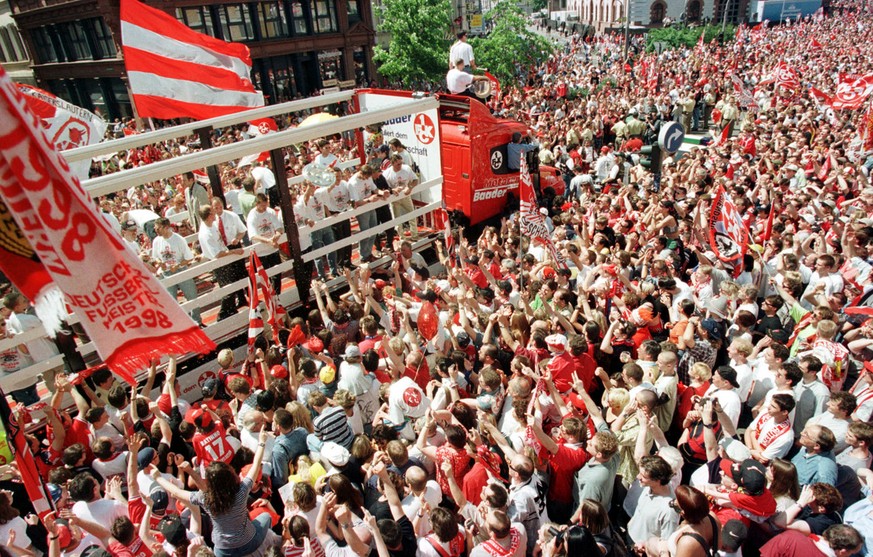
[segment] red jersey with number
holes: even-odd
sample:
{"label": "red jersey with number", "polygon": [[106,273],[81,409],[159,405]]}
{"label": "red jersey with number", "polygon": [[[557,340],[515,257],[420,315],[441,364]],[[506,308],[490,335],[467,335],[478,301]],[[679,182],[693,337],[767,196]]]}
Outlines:
{"label": "red jersey with number", "polygon": [[130,545],[125,545],[113,539],[109,544],[108,547],[109,552],[115,557],[152,557],[153,553],[138,535],[136,536]]}
{"label": "red jersey with number", "polygon": [[233,459],[234,454],[234,450],[226,438],[224,427],[221,423],[216,423],[212,432],[205,434],[198,431],[194,436],[192,442],[196,454],[201,464],[204,466],[217,461],[228,463]]}

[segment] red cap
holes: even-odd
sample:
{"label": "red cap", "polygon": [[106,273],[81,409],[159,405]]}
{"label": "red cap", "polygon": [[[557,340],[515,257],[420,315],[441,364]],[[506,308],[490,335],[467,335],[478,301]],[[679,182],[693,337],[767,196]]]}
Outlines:
{"label": "red cap", "polygon": [[583,415],[587,415],[588,413],[586,405],[578,394],[574,392],[570,392],[565,398],[565,402],[573,409],[574,409]]}
{"label": "red cap", "polygon": [[321,353],[324,349],[324,345],[322,341],[317,337],[312,336],[307,342],[306,346],[310,353]]}
{"label": "red cap", "polygon": [[273,378],[278,379],[287,379],[289,375],[288,371],[286,370],[284,366],[276,364],[270,369],[270,373]]}
{"label": "red cap", "polygon": [[191,412],[190,411],[191,423],[198,427],[202,429],[208,429],[212,422],[212,418],[210,414],[206,411],[201,408],[197,408]]}
{"label": "red cap", "polygon": [[544,278],[552,278],[556,276],[556,272],[554,268],[547,266],[548,267],[544,267],[542,273]]}

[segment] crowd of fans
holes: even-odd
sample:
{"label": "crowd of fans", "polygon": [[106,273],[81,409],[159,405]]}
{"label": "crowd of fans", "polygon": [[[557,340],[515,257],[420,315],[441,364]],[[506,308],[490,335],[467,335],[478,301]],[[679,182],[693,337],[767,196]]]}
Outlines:
{"label": "crowd of fans", "polygon": [[[499,557],[645,554],[654,557],[867,555],[873,541],[873,423],[873,324],[870,300],[873,245],[873,158],[862,137],[873,132],[865,110],[835,111],[810,96],[809,87],[834,92],[840,74],[870,74],[873,38],[869,16],[850,12],[838,18],[818,18],[739,34],[739,40],[626,58],[617,39],[571,40],[525,88],[507,90],[495,103],[500,115],[529,122],[539,161],[562,169],[567,193],[542,191],[546,225],[564,261],[555,261],[524,232],[517,213],[470,239],[461,228],[451,243],[436,242],[442,272],[434,275],[400,230],[364,243],[353,265],[351,249],[326,256],[319,271],[345,277],[349,291],[337,297],[321,280],[312,284],[317,310],[279,323],[281,347],[271,346],[269,329],[244,362],[222,349],[214,372],[188,400],[181,397],[173,358],[163,373],[154,364],[142,389],[120,384],[107,368],[86,378],[52,377],[47,436],[29,436],[38,467],[58,510],[42,524],[34,518],[18,483],[0,493],[0,553],[73,557],[342,556]],[[123,229],[158,272],[175,273],[196,258],[194,251],[169,261],[153,248],[197,231],[201,252],[211,259],[248,241],[277,244],[276,223],[251,223],[277,204],[270,165],[220,167],[227,206],[191,175],[102,200],[101,209]],[[369,163],[321,188],[305,182],[294,190],[295,212],[304,224],[392,194],[401,202],[417,179],[400,146],[382,146],[374,133]],[[729,138],[665,160],[659,184],[634,153],[672,119]],[[738,266],[721,262],[707,236],[713,195],[721,185],[742,214],[752,244]],[[353,158],[353,141],[337,137],[285,152],[287,175],[301,174],[305,164]],[[191,146],[170,144],[106,160],[97,172],[178,155]],[[766,82],[778,61],[794,67],[801,81],[793,92]],[[348,236],[348,222],[311,234],[312,248]],[[740,107],[733,96],[732,72],[755,94],[756,107]],[[379,251],[395,251],[389,269],[365,264]],[[26,300],[10,297],[5,305],[15,315],[27,313]],[[241,140],[242,129],[215,133],[214,142]],[[187,211],[189,230],[173,230],[172,215]],[[77,402],[75,418],[59,408],[67,392]],[[221,309],[228,315],[246,300],[228,296]],[[358,220],[362,230],[386,217],[377,213]]]}

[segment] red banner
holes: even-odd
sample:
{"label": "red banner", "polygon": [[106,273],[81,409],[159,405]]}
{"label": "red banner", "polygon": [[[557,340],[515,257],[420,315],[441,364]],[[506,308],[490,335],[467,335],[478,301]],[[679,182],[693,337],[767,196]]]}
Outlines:
{"label": "red banner", "polygon": [[841,81],[840,82],[830,104],[836,110],[852,110],[860,108],[873,92],[873,74],[869,74],[856,79],[849,78]]}
{"label": "red banner", "polygon": [[[20,230],[15,247],[27,246],[40,261],[31,263],[27,269],[15,269],[14,279],[19,289],[32,291],[31,278],[43,284],[46,272],[65,297],[66,304],[75,312],[104,362],[127,382],[134,382],[136,372],[147,368],[151,360],[170,354],[203,353],[213,350],[215,345],[181,308],[164,287],[97,212],[92,199],[83,189],[43,132],[35,126],[38,122],[19,91],[4,71],[0,68],[0,199],[8,208]],[[59,326],[58,314],[41,315],[48,330]],[[22,252],[15,262],[3,259],[0,265],[6,273],[16,261],[27,261],[28,252]]]}
{"label": "red banner", "polygon": [[520,186],[519,190],[520,202],[520,210],[519,215],[522,231],[528,234],[532,243],[542,245],[551,255],[553,260],[557,265],[566,268],[566,264],[556,249],[546,226],[544,216],[539,211],[536,195],[533,189],[533,184],[523,152],[520,161]]}
{"label": "red banner", "polygon": [[264,326],[259,307],[261,298],[264,302],[268,316],[268,322],[272,330],[275,345],[280,345],[278,336],[277,315],[278,305],[269,278],[256,253],[252,251],[250,256],[249,269],[250,322],[248,340],[248,351],[253,353],[255,339],[263,332]]}

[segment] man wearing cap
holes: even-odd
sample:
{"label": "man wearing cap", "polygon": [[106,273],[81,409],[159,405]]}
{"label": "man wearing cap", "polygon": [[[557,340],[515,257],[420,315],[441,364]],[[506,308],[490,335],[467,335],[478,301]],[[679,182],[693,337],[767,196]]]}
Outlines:
{"label": "man wearing cap", "polygon": [[577,379],[575,375],[576,365],[572,356],[565,349],[567,342],[566,336],[559,334],[554,334],[546,337],[546,343],[550,352],[552,357],[547,366],[547,368],[559,393],[565,393],[571,390],[573,385]]}
{"label": "man wearing cap", "polygon": [[761,522],[771,517],[776,511],[776,500],[767,488],[766,467],[754,459],[746,459],[738,463],[725,458],[718,463],[718,468],[713,470],[714,473],[721,472],[721,484],[709,484],[702,486],[701,491],[712,499],[715,513],[720,523],[724,524],[731,520],[739,520],[748,526],[752,521]]}
{"label": "man wearing cap", "polygon": [[734,427],[737,428],[742,408],[742,404],[736,389],[739,388],[736,371],[731,366],[720,366],[715,372],[712,377],[712,384],[705,396],[717,399],[724,412],[730,419]]}
{"label": "man wearing cap", "polygon": [[358,345],[348,344],[345,350],[344,358],[339,367],[339,380],[337,384],[337,390],[345,390],[355,397],[355,402],[362,421],[366,424],[371,423],[375,414],[379,408],[379,392],[380,382],[363,368],[361,351]]}
{"label": "man wearing cap", "polygon": [[686,349],[680,361],[678,372],[679,381],[686,385],[690,384],[690,378],[688,372],[692,365],[698,362],[703,362],[711,368],[715,365],[717,353],[716,343],[720,343],[723,338],[724,329],[719,323],[712,319],[701,319],[696,316],[689,319],[689,324],[686,328],[681,339]]}

